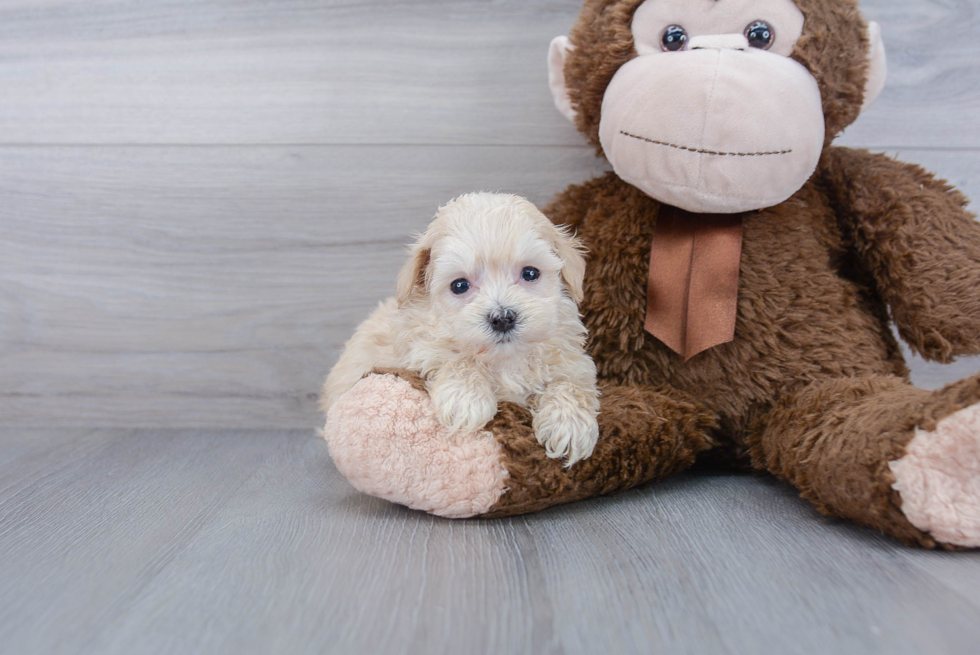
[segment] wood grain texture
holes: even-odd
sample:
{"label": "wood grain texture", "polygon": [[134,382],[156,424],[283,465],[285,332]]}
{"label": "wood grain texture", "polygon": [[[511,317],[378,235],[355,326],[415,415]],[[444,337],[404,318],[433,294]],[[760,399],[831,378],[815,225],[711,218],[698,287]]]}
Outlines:
{"label": "wood grain texture", "polygon": [[[980,148],[980,51],[975,37],[980,31],[980,6],[973,0],[859,0],[865,17],[880,23],[888,61],[888,75],[883,93],[839,140],[842,145],[880,148],[913,147]],[[943,43],[941,52],[933,49]]]}
{"label": "wood grain texture", "polygon": [[[34,451],[0,467],[0,651],[7,653],[81,652],[118,615],[125,612],[141,589],[169,565],[171,560],[270,454],[269,435],[240,434],[158,433],[144,439],[129,431],[83,433],[77,430],[33,434]],[[0,445],[18,437],[4,431]]]}
{"label": "wood grain texture", "polygon": [[[444,144],[579,145],[582,140],[553,108],[548,90],[545,57],[550,38],[568,32],[580,5],[576,0],[360,0],[355,3],[325,0],[236,1],[172,0],[150,3],[133,0],[43,1],[0,4],[0,143],[306,144]],[[889,83],[880,99],[846,137],[847,143],[867,146],[980,147],[980,51],[976,46],[980,17],[975,0],[863,0],[865,15],[881,23],[889,60]]]}
{"label": "wood grain texture", "polygon": [[438,206],[457,194],[474,189],[508,190],[544,203],[569,181],[604,169],[587,148],[387,147],[152,148],[88,147],[0,148],[0,192],[4,200],[0,225],[0,413],[9,424],[154,426],[307,427],[319,423],[315,402],[322,381],[346,339],[380,299],[390,294],[413,233],[424,229]]}
{"label": "wood grain texture", "polygon": [[[0,653],[86,653],[140,655],[151,653],[418,653],[691,654],[724,653],[973,654],[980,634],[980,553],[935,553],[912,550],[869,530],[820,516],[791,489],[768,478],[693,473],[614,497],[596,499],[523,517],[490,521],[449,521],[411,511],[356,493],[330,464],[325,444],[306,431],[280,432],[109,431],[32,433],[37,449],[0,470]],[[25,440],[19,431],[1,430],[0,445]]]}

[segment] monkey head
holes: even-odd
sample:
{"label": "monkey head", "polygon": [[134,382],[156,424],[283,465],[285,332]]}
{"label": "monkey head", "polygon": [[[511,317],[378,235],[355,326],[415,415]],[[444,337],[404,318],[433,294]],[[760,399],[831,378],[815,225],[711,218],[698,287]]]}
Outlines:
{"label": "monkey head", "polygon": [[619,177],[656,199],[694,213],[735,213],[777,205],[790,197],[812,176],[823,150],[874,98],[884,85],[885,55],[877,24],[864,22],[854,0],[587,0],[570,36],[553,39],[549,54],[550,83],[557,107],[605,155]]}

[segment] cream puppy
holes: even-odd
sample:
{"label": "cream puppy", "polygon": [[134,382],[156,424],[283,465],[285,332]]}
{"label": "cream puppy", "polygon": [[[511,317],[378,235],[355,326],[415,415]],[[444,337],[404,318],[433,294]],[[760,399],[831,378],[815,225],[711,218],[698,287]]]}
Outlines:
{"label": "cream puppy", "polygon": [[531,410],[535,435],[551,458],[567,457],[567,465],[590,456],[598,438],[596,367],[584,351],[586,333],[575,304],[581,300],[585,262],[580,244],[564,229],[555,226],[527,200],[511,195],[476,193],[461,196],[439,209],[433,221],[412,247],[411,256],[399,275],[395,297],[384,300],[373,314],[360,325],[324,384],[323,407],[327,411],[337,398],[375,367],[397,367],[417,371],[423,376],[438,419],[452,431],[472,432],[483,428],[496,414],[499,401],[511,401]]}

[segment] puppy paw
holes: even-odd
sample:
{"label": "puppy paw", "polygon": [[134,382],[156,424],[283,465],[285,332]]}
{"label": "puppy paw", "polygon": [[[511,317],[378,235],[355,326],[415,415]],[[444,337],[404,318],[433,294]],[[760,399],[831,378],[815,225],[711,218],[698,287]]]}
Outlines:
{"label": "puppy paw", "polygon": [[538,404],[538,410],[534,412],[532,424],[537,441],[545,447],[547,455],[552,458],[567,457],[566,467],[591,455],[598,440],[599,430],[595,412],[586,398],[575,398],[581,394],[558,391],[548,393]]}
{"label": "puppy paw", "polygon": [[443,381],[443,382],[428,385],[428,389],[437,417],[441,424],[454,433],[470,433],[482,430],[496,415],[498,405],[496,397],[488,387]]}

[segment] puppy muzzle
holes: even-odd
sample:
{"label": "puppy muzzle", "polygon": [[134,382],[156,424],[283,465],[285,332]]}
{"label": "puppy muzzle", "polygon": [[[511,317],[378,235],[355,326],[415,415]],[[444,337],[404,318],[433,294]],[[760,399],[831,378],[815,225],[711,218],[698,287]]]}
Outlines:
{"label": "puppy muzzle", "polygon": [[510,333],[516,326],[518,322],[518,315],[512,308],[499,308],[491,312],[487,317],[488,323],[492,331],[498,335],[504,335]]}

